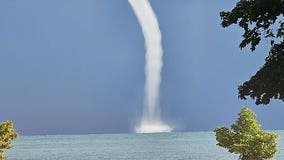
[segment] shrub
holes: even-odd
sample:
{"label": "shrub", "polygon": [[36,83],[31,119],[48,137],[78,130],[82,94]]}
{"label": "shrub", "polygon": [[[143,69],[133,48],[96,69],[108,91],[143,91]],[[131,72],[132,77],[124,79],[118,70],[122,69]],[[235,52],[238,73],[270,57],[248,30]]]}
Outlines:
{"label": "shrub", "polygon": [[262,160],[266,159],[273,158],[277,150],[277,140],[278,134],[273,132],[269,133],[262,130],[259,124],[257,124],[256,117],[255,113],[251,110],[245,107],[238,113],[239,117],[235,124],[231,125],[231,130],[225,127],[220,127],[215,129],[214,131],[216,135],[216,140],[218,141],[217,145],[226,148],[229,152],[233,153],[240,154],[239,160]]}
{"label": "shrub", "polygon": [[15,131],[14,126],[12,121],[5,121],[0,124],[0,160],[3,160],[7,158],[5,154],[4,149],[9,149],[13,147],[12,142],[18,135]]}

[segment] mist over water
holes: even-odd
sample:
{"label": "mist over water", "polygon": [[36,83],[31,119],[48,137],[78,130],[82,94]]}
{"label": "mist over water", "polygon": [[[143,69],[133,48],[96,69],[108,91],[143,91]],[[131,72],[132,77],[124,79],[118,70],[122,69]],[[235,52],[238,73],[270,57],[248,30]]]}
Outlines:
{"label": "mist over water", "polygon": [[148,0],[128,0],[134,11],[137,17],[142,29],[143,34],[145,39],[146,55],[146,59],[145,72],[146,76],[145,87],[145,91],[144,108],[143,113],[140,124],[134,129],[138,133],[168,132],[169,132],[173,129],[161,121],[160,112],[159,99],[159,95],[161,79],[161,71],[163,63],[162,58],[163,52],[161,42],[161,34],[158,23],[157,18]]}

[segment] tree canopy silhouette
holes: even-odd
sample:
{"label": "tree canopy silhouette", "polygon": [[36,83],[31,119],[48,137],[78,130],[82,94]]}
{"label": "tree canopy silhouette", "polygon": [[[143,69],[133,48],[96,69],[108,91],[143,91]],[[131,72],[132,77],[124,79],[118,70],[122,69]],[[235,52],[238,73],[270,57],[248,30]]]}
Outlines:
{"label": "tree canopy silhouette", "polygon": [[239,45],[241,49],[249,45],[250,45],[250,50],[254,51],[259,43],[264,39],[268,40],[270,42],[271,48],[265,60],[265,64],[258,70],[256,74],[251,77],[251,79],[245,82],[238,87],[239,95],[240,99],[244,99],[248,96],[255,100],[256,105],[263,104],[269,104],[271,99],[279,99],[284,101],[284,17],[284,0],[240,0],[232,10],[228,12],[224,11],[220,12],[222,23],[221,23],[223,27],[227,27],[237,23],[244,31],[243,35],[243,39]]}

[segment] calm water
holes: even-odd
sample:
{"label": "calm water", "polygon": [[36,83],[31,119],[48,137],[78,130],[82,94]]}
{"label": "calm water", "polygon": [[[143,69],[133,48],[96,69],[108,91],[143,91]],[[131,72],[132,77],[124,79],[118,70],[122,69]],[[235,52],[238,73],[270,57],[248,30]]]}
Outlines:
{"label": "calm water", "polygon": [[[47,136],[22,136],[17,139],[14,144],[14,148],[10,150],[7,150],[8,158],[10,160],[237,160],[238,156],[230,154],[224,149],[217,147],[216,144],[214,133],[210,132],[189,132],[187,133],[173,133],[151,134],[112,134],[90,135],[69,135]],[[284,158],[284,131],[276,131],[280,134],[279,143],[279,151],[274,159],[278,160]]]}

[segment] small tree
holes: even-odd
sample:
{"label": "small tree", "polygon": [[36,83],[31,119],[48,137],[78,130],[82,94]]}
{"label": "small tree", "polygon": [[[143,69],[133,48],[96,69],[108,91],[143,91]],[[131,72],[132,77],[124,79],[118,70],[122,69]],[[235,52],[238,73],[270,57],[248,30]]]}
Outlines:
{"label": "small tree", "polygon": [[218,141],[217,145],[226,148],[229,152],[233,153],[240,154],[239,160],[261,160],[268,159],[273,157],[277,151],[277,142],[276,140],[279,134],[275,133],[269,133],[265,132],[261,129],[259,124],[257,124],[256,117],[255,113],[250,109],[243,107],[240,113],[238,113],[239,117],[235,124],[231,125],[231,130],[225,127],[220,127],[215,129],[214,131],[216,134],[216,140]]}
{"label": "small tree", "polygon": [[0,160],[3,160],[7,158],[4,152],[4,149],[9,149],[13,147],[12,142],[18,135],[15,131],[14,126],[12,121],[5,121],[0,124]]}

